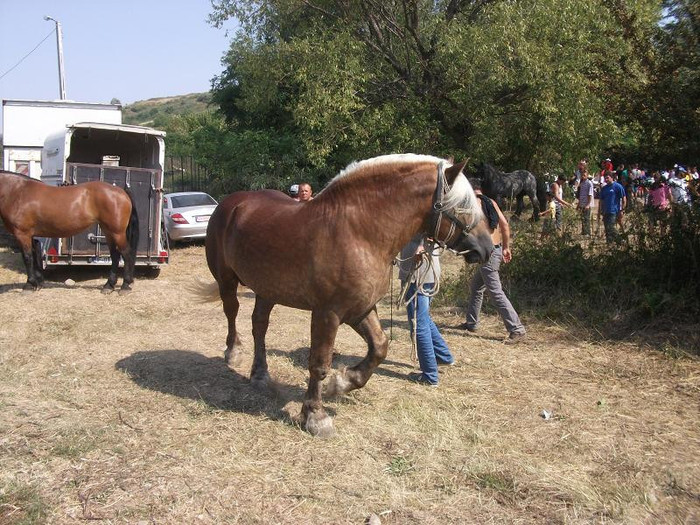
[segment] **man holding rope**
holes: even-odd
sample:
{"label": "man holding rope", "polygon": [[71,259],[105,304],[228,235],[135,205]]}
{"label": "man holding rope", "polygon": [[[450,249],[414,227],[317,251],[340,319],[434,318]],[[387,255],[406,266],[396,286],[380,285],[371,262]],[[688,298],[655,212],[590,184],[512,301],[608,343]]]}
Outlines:
{"label": "man holding rope", "polygon": [[408,320],[418,359],[421,372],[410,373],[408,377],[413,381],[431,386],[438,386],[438,365],[453,365],[454,359],[447,345],[430,315],[430,303],[435,292],[435,283],[439,282],[440,274],[439,249],[433,249],[431,254],[425,250],[431,248],[420,235],[413,238],[401,251],[399,258],[399,278],[402,284],[402,297],[406,304]]}

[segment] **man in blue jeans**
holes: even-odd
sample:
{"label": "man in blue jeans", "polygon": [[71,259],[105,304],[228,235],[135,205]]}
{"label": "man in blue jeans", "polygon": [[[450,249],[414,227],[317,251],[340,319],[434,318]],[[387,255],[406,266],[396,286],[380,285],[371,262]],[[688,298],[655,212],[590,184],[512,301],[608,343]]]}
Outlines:
{"label": "man in blue jeans", "polygon": [[404,298],[407,302],[407,313],[412,337],[415,333],[416,350],[421,372],[408,374],[410,380],[436,387],[438,383],[438,364],[450,365],[454,363],[454,358],[435,324],[430,316],[430,304],[435,281],[439,280],[440,272],[440,264],[438,255],[434,252],[426,255],[424,241],[421,236],[415,236],[400,252],[399,277],[402,283],[402,289],[406,288]]}
{"label": "man in blue jeans", "polygon": [[614,180],[612,171],[605,172],[605,186],[601,187],[600,194],[598,212],[598,216],[603,215],[603,221],[605,230],[606,242],[609,243],[618,240],[618,234],[616,228],[616,224],[620,222],[626,205],[626,194],[623,186]]}

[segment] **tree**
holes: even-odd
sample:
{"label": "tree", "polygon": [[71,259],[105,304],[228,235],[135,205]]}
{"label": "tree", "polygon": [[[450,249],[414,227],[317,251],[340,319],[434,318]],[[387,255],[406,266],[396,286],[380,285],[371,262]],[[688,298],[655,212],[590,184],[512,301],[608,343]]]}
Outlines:
{"label": "tree", "polygon": [[216,25],[234,16],[243,27],[225,59],[226,69],[214,82],[214,97],[233,129],[265,130],[298,139],[306,167],[319,170],[328,165],[336,169],[350,160],[382,153],[412,151],[491,161],[506,169],[523,167],[538,171],[558,166],[572,167],[581,156],[594,156],[611,144],[636,142],[640,128],[630,121],[628,94],[647,81],[646,50],[650,45],[638,35],[648,35],[660,15],[659,0],[638,0],[630,4],[619,0],[434,0],[243,0],[214,0],[211,22]]}
{"label": "tree", "polygon": [[697,165],[700,160],[700,69],[700,3],[696,0],[666,0],[664,4],[665,20],[654,32],[656,56],[650,80],[642,96],[637,101],[634,111],[639,117],[643,133],[642,143],[650,160],[659,165],[671,165],[677,162],[684,162]]}

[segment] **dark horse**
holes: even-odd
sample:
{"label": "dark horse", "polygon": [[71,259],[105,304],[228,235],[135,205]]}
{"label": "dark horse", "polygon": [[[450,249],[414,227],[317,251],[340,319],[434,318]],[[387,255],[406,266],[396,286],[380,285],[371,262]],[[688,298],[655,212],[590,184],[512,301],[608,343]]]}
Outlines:
{"label": "dark horse", "polygon": [[435,157],[412,155],[390,155],[355,163],[336,176],[314,200],[300,203],[279,192],[270,190],[234,193],[221,202],[210,218],[206,239],[206,258],[216,283],[199,293],[205,299],[221,301],[229,323],[225,361],[233,367],[239,359],[240,343],[236,329],[236,318],[239,308],[237,289],[240,282],[255,291],[256,298],[252,320],[255,352],[251,373],[252,383],[265,384],[269,378],[265,342],[271,310],[275,304],[311,311],[311,346],[308,365],[310,379],[300,418],[302,426],[313,435],[328,436],[334,433],[332,420],[324,411],[321,396],[321,383],[329,373],[336,334],[340,324],[349,324],[368,344],[368,353],[359,363],[333,375],[326,390],[327,395],[341,394],[363,387],[387,353],[388,340],[381,327],[376,308],[377,302],[387,293],[391,276],[392,261],[401,248],[416,234],[423,233],[450,247],[458,245],[469,250],[468,259],[475,262],[487,260],[493,248],[489,232],[475,194],[462,170],[464,163],[456,165]]}
{"label": "dark horse", "polygon": [[524,195],[528,196],[533,208],[533,220],[539,220],[540,204],[537,193],[537,181],[535,176],[527,170],[518,170],[507,173],[501,172],[489,164],[480,164],[474,176],[482,181],[482,192],[496,201],[501,209],[505,210],[503,199],[516,197],[517,201],[515,216],[519,217],[524,207]]}
{"label": "dark horse", "polygon": [[44,280],[41,247],[36,237],[70,237],[84,230],[95,223],[99,224],[107,240],[111,257],[111,268],[107,282],[102,289],[103,293],[111,293],[115,288],[120,255],[124,260],[124,276],[120,294],[129,293],[133,282],[138,238],[138,218],[129,192],[115,186],[98,181],[66,186],[55,187],[16,173],[0,171],[0,216],[8,232],[15,236],[21,249],[28,277],[24,290],[36,290],[42,287]]}

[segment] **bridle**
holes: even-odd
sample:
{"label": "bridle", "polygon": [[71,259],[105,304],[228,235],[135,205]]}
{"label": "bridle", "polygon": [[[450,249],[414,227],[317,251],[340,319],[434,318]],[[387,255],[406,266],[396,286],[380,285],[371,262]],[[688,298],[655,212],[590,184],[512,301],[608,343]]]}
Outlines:
{"label": "bridle", "polygon": [[[452,209],[445,209],[443,201],[450,189],[445,176],[445,160],[438,165],[438,172],[437,183],[433,198],[433,202],[431,220],[431,226],[429,230],[433,232],[428,238],[433,244],[441,248],[450,250],[459,255],[463,255],[470,250],[458,252],[453,247],[457,240],[463,235],[468,235],[475,225],[468,226],[463,222],[454,214]],[[446,237],[443,240],[438,237],[443,218],[449,220],[450,224],[450,228]],[[453,239],[455,233],[459,234]]]}

